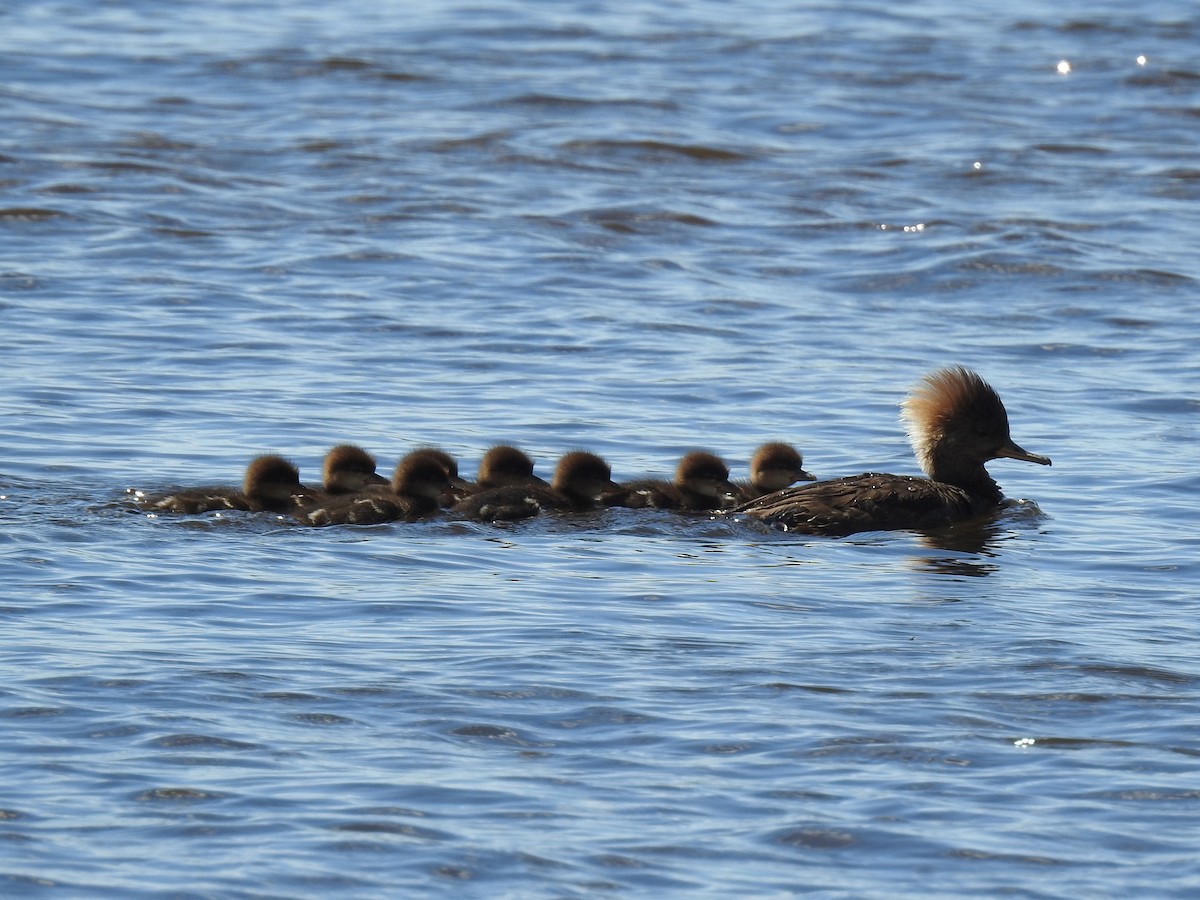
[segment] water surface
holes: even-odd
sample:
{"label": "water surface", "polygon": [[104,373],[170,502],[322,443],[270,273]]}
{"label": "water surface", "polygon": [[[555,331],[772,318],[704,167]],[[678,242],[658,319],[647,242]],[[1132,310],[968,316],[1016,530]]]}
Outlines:
{"label": "water surface", "polygon": [[[872,0],[789,9],[766,3],[200,3],[103,5],[25,0],[0,11],[0,305],[4,652],[0,657],[0,882],[7,897],[513,896],[1192,897],[1200,890],[1197,624],[1198,218],[1198,15],[1175,4],[1018,4],[979,13],[934,0],[893,8]],[[518,442],[547,475],[560,452],[581,446],[604,454],[618,478],[669,473],[683,451],[704,446],[728,457],[737,477],[758,442],[793,440],[817,476],[917,470],[896,415],[905,391],[927,371],[956,361],[976,367],[1004,396],[1017,442],[1055,459],[1052,469],[998,461],[991,471],[1019,505],[987,525],[935,535],[867,534],[836,540],[773,534],[744,523],[623,510],[498,528],[447,522],[308,530],[268,516],[149,517],[129,510],[125,489],[234,482],[255,453],[285,452],[313,479],[326,447],[351,439],[378,453],[384,469],[411,446],[441,444],[472,470],[491,443]]]}

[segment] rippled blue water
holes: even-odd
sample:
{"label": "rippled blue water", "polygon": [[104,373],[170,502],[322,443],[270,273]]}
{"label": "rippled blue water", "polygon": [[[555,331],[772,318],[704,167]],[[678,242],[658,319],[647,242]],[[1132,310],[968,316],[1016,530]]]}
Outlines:
{"label": "rippled blue water", "polygon": [[[1200,695],[1196,445],[1198,416],[1200,13],[1180,3],[1012,2],[999,11],[926,0],[905,4],[556,3],[18,2],[0,9],[0,375],[3,652],[0,659],[0,890],[6,896],[172,897],[489,896],[1195,897],[1200,891]],[[472,469],[490,443],[518,442],[548,471],[559,452],[582,446],[606,455],[618,478],[668,473],[683,450],[704,445],[729,457],[738,476],[762,439],[794,440],[818,476],[916,469],[895,414],[906,389],[926,371],[954,361],[973,365],[1001,391],[1019,443],[1055,459],[1051,470],[1001,461],[991,471],[1020,505],[985,530],[932,538],[897,532],[833,540],[765,534],[743,523],[628,511],[494,529],[448,522],[307,530],[265,517],[149,518],[128,510],[124,489],[235,481],[251,455],[280,450],[313,478],[327,446],[353,439],[390,461],[416,444],[440,443]]]}

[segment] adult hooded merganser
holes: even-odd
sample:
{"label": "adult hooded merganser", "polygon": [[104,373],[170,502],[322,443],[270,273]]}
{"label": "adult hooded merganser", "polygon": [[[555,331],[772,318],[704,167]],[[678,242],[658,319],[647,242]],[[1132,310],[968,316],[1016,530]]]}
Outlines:
{"label": "adult hooded merganser", "polygon": [[983,465],[991,459],[1011,458],[1050,466],[1051,459],[1024,450],[1011,439],[1006,411],[997,393],[977,374],[959,365],[928,374],[901,406],[913,449],[926,477],[869,473],[785,489],[745,504],[731,512],[760,519],[786,531],[824,535],[845,535],[863,531],[938,528],[962,519],[994,511],[1003,501],[1002,493]]}
{"label": "adult hooded merganser", "polygon": [[513,485],[548,487],[549,483],[533,474],[534,464],[532,459],[522,451],[515,447],[507,445],[498,445],[489,449],[481,459],[475,490],[481,490]]}
{"label": "adult hooded merganser", "polygon": [[392,480],[390,493],[371,492],[328,498],[328,502],[299,512],[296,517],[301,523],[315,525],[358,524],[375,524],[398,520],[413,521],[428,517],[438,510],[440,497],[449,489],[449,480],[442,463],[417,450],[403,458],[398,464]]}
{"label": "adult hooded merganser", "polygon": [[685,455],[678,464],[673,481],[646,479],[623,483],[603,497],[605,505],[635,508],[648,508],[709,511],[727,508],[731,497],[736,497],[737,489],[729,480],[728,466],[716,455],[703,451],[692,451]]}
{"label": "adult hooded merganser", "polygon": [[359,446],[350,444],[344,444],[333,447],[326,454],[323,467],[323,486],[325,493],[339,495],[359,493],[374,485],[386,486],[390,483],[386,477],[377,474],[375,458]]}
{"label": "adult hooded merganser", "polygon": [[142,501],[142,506],[150,510],[194,514],[212,511],[227,510],[287,512],[313,493],[300,483],[298,469],[292,463],[277,455],[264,455],[254,458],[247,467],[242,488],[216,487],[193,488]]}
{"label": "adult hooded merganser", "polygon": [[750,462],[749,481],[737,483],[739,502],[745,502],[788,487],[798,481],[816,481],[815,477],[803,469],[802,455],[790,443],[772,441],[762,444],[757,449]]}
{"label": "adult hooded merganser", "polygon": [[601,457],[587,451],[573,451],[564,455],[557,465],[552,483],[548,486],[512,484],[480,491],[468,497],[451,509],[452,514],[482,521],[509,521],[532,517],[543,511],[581,512],[601,507],[600,497],[606,492],[617,487],[611,478],[611,468]]}

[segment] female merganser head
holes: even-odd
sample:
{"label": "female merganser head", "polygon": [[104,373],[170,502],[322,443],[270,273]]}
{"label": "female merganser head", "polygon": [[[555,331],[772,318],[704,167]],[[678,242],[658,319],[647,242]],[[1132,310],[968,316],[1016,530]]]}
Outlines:
{"label": "female merganser head", "polygon": [[1006,411],[997,393],[977,374],[959,365],[930,373],[910,394],[902,407],[912,446],[927,478],[870,473],[790,488],[760,498],[733,510],[767,522],[783,530],[812,534],[841,535],[873,530],[937,528],[967,517],[995,511],[1003,501],[1002,493],[983,465],[992,459],[1011,458],[1050,466],[1051,459],[1024,450],[1011,439]]}
{"label": "female merganser head", "polygon": [[605,461],[595,454],[584,451],[573,451],[564,455],[557,465],[552,484],[546,488],[535,484],[511,484],[480,491],[466,498],[452,509],[452,514],[480,521],[511,521],[533,517],[543,511],[580,512],[597,508],[602,494],[616,486],[611,479],[611,469]]}
{"label": "female merganser head", "polygon": [[803,469],[803,461],[800,452],[789,443],[773,441],[759,445],[750,462],[749,482],[738,484],[739,500],[744,502],[785,488],[799,481],[815,481],[815,477]]}
{"label": "female merganser head", "polygon": [[323,487],[328,494],[347,494],[363,492],[371,485],[388,485],[388,479],[376,473],[376,459],[361,447],[350,444],[341,444],[330,449],[324,458],[323,475]]}
{"label": "female merganser head", "polygon": [[902,404],[902,414],[914,452],[922,468],[931,480],[994,493],[999,501],[999,490],[984,470],[984,463],[996,458],[1010,458],[1046,465],[1051,465],[1051,459],[1024,450],[1011,439],[1006,410],[998,394],[977,374],[960,365],[930,373]]}
{"label": "female merganser head", "polygon": [[736,497],[737,489],[729,480],[728,466],[717,455],[704,451],[692,451],[685,455],[679,462],[672,482],[650,479],[628,482],[618,485],[617,489],[605,495],[604,500],[607,505],[635,508],[649,508],[709,511],[726,508],[730,499]]}
{"label": "female merganser head", "polygon": [[544,487],[549,486],[546,481],[533,475],[534,464],[532,459],[518,448],[507,445],[499,445],[491,448],[485,453],[481,461],[477,478],[477,489],[486,489],[509,485],[536,485]]}
{"label": "female merganser head", "polygon": [[330,499],[327,503],[305,510],[296,516],[304,524],[319,525],[350,524],[375,524],[399,520],[412,521],[428,517],[438,510],[440,497],[449,489],[449,481],[443,464],[437,459],[417,451],[403,458],[397,466],[392,480],[390,493],[373,492]]}

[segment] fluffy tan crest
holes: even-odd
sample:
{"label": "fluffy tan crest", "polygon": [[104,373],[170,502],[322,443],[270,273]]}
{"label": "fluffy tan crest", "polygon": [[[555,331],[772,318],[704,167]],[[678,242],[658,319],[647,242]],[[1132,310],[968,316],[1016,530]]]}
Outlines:
{"label": "fluffy tan crest", "polygon": [[923,469],[929,474],[933,461],[933,451],[948,435],[956,437],[979,423],[985,423],[1007,436],[1007,416],[999,396],[980,376],[959,364],[930,373],[910,393],[902,405],[902,417],[914,452]]}

